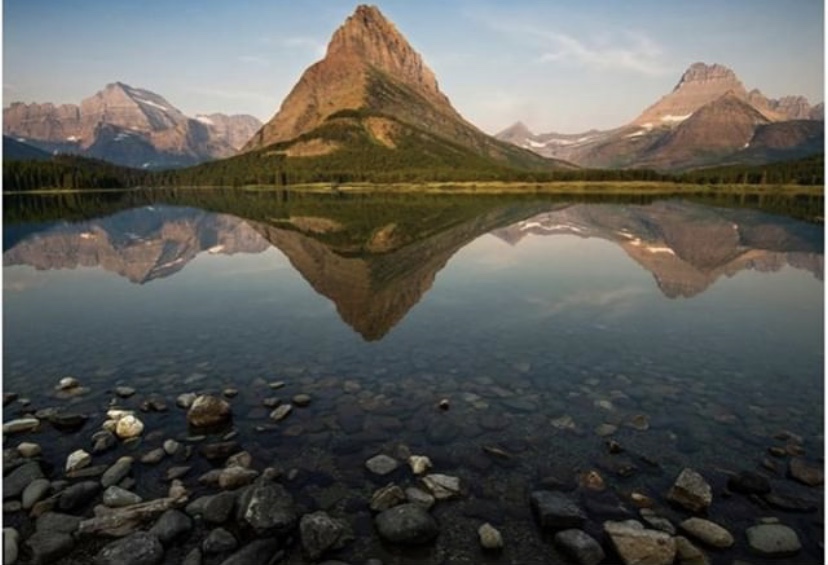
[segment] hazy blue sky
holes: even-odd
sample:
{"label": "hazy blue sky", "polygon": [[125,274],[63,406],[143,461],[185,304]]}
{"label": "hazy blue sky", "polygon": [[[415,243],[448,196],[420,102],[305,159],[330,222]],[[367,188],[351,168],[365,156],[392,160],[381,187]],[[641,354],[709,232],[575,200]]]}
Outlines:
{"label": "hazy blue sky", "polygon": [[[622,125],[675,86],[682,72],[694,61],[717,62],[732,67],[748,89],[757,87],[770,97],[802,93],[813,103],[824,99],[824,10],[822,0],[645,0],[513,1],[478,0],[387,0],[376,4],[419,51],[436,74],[442,89],[466,118],[491,134],[521,119],[535,131],[571,132]],[[3,105],[13,101],[75,103],[117,80],[159,93],[188,115],[213,112],[248,113],[269,120],[306,67],[321,58],[331,34],[358,5],[345,0],[195,0],[4,0],[3,5]]]}

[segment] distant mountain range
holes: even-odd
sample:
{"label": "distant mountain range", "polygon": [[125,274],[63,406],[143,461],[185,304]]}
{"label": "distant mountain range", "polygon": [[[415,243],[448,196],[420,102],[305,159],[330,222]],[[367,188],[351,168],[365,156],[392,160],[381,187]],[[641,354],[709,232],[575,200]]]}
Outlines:
{"label": "distant mountain range", "polygon": [[609,131],[592,130],[579,134],[534,133],[520,121],[495,136],[548,157],[564,159],[588,168],[652,168],[662,170],[679,170],[726,164],[759,164],[782,160],[799,158],[824,151],[824,103],[813,106],[802,96],[789,96],[776,100],[767,98],[757,89],[748,92],[732,70],[720,64],[695,63],[687,69],[671,92],[643,111],[641,115],[625,126]]}
{"label": "distant mountain range", "polygon": [[161,96],[150,91],[115,82],[78,104],[27,104],[15,102],[3,110],[3,132],[6,136],[48,152],[74,153],[132,167],[153,169],[190,166],[209,160],[231,156],[249,139],[262,124],[256,118],[246,115],[227,116],[222,114],[200,115],[190,119]]}
{"label": "distant mountain range", "polygon": [[435,221],[415,229],[403,227],[404,218],[374,216],[369,226],[360,221],[351,226],[332,216],[293,216],[271,221],[253,220],[191,208],[161,205],[136,208],[93,221],[36,226],[19,234],[5,232],[3,266],[28,265],[38,269],[99,267],[140,284],[175,274],[200,253],[260,253],[272,246],[279,249],[315,291],[333,301],[342,319],[368,341],[381,339],[430,289],[437,274],[457,251],[486,232],[516,246],[527,236],[573,236],[604,239],[615,244],[652,275],[663,294],[669,298],[692,297],[703,292],[722,277],[731,277],[744,270],[776,271],[785,266],[806,270],[822,280],[824,267],[822,227],[744,209],[718,209],[682,202],[659,202],[646,206],[513,202],[458,216],[410,206],[397,212],[425,216],[427,211]]}

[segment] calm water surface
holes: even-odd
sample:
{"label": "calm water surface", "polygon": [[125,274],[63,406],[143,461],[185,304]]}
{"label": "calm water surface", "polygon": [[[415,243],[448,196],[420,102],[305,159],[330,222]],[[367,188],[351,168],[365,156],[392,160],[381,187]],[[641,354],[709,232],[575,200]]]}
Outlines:
{"label": "calm water surface", "polygon": [[[399,563],[552,562],[560,557],[533,524],[526,493],[551,478],[573,489],[584,471],[598,470],[608,487],[603,493],[577,489],[600,533],[601,518],[614,518],[634,490],[648,495],[676,521],[688,516],[667,506],[664,496],[678,473],[688,465],[704,473],[715,489],[710,518],[728,527],[738,541],[732,550],[710,552],[715,562],[749,558],[743,531],[761,516],[776,516],[799,532],[804,562],[822,561],[821,492],[785,479],[786,460],[768,457],[767,447],[786,444],[772,436],[786,429],[802,437],[807,457],[823,465],[823,226],[756,211],[669,200],[640,205],[530,202],[488,204],[473,213],[447,213],[438,202],[394,214],[387,205],[357,208],[352,215],[301,205],[281,209],[279,218],[211,212],[196,207],[152,204],[85,221],[6,225],[4,252],[4,389],[32,399],[32,409],[68,404],[94,416],[81,432],[66,435],[47,428],[27,438],[43,443],[46,458],[59,463],[98,429],[116,384],[134,386],[139,394],[118,403],[133,408],[152,395],[164,398],[171,410],[141,415],[147,427],[137,455],[156,447],[167,437],[187,438],[185,413],[174,406],[177,394],[237,388],[242,392],[231,401],[239,443],[253,455],[255,468],[271,465],[300,470],[293,490],[308,510],[324,508],[351,518],[358,539],[339,555],[357,562],[373,555]],[[444,530],[434,548],[413,553],[382,546],[373,534],[366,499],[389,480],[370,477],[362,463],[380,451],[401,457],[408,451],[432,457],[436,471],[461,477],[468,491],[463,500],[439,504],[434,513]],[[720,498],[729,472],[762,471],[780,492],[819,499],[819,513],[794,514],[763,507],[741,495]],[[476,547],[475,530],[486,519],[499,527],[508,542],[500,557],[484,557]],[[279,423],[269,420],[263,397],[287,398],[304,391],[314,400]],[[137,470],[138,489],[160,496],[166,487],[154,481],[173,461]],[[69,401],[56,401],[51,390],[66,375],[77,377],[90,392]],[[605,445],[610,438],[626,448],[622,455],[610,455]],[[508,452],[508,461],[485,454],[484,445]],[[5,409],[5,421],[26,410],[15,403]],[[404,486],[415,480],[400,470],[391,478]],[[121,449],[95,459],[105,463],[124,454]],[[208,462],[193,458],[197,472],[210,469]],[[267,383],[283,379],[287,387],[273,391]],[[448,412],[435,408],[444,397],[451,402]]]}

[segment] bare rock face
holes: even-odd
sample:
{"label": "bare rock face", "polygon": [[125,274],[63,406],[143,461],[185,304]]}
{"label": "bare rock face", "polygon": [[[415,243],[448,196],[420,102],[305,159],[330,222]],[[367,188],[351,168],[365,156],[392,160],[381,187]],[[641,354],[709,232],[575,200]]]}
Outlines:
{"label": "bare rock face", "polygon": [[223,139],[235,151],[240,150],[253,136],[263,124],[256,118],[252,116],[243,114],[237,115],[227,115],[220,113],[205,115],[197,115],[195,119],[199,122],[207,126],[210,131],[212,136],[218,139]]}
{"label": "bare rock face", "polygon": [[221,124],[213,127],[202,120],[189,118],[160,95],[150,91],[115,82],[107,85],[104,89],[81,101],[80,105],[26,104],[16,102],[4,110],[4,133],[49,151],[78,153],[129,166],[144,167],[184,166],[215,158],[232,155],[243,143],[240,138],[250,136],[260,124],[256,119],[249,116],[224,116],[214,119]]}

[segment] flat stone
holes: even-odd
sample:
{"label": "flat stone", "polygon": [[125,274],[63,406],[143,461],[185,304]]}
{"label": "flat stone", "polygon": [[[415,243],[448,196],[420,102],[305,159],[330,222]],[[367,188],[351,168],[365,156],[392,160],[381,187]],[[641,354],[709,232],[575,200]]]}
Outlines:
{"label": "flat stone", "polygon": [[293,396],[292,400],[293,404],[299,407],[306,407],[310,405],[312,399],[310,395],[302,393]]}
{"label": "flat stone", "polygon": [[819,508],[815,501],[777,493],[768,493],[763,496],[763,500],[771,506],[775,508],[790,512],[798,512],[807,513],[814,512]]}
{"label": "flat stone", "polygon": [[176,400],[176,405],[181,408],[186,409],[190,408],[197,397],[196,393],[189,392],[191,393],[184,393],[178,396]]}
{"label": "flat stone", "polygon": [[300,521],[300,536],[303,549],[311,560],[316,560],[329,551],[342,548],[352,537],[349,526],[344,521],[335,519],[321,510],[313,513],[304,515]]}
{"label": "flat stone", "polygon": [[74,547],[74,538],[69,534],[57,531],[42,530],[38,530],[27,539],[25,544],[31,552],[32,556],[32,563],[37,564],[42,564],[54,562],[71,552]]}
{"label": "flat stone", "polygon": [[478,528],[478,537],[482,548],[489,550],[499,550],[503,548],[504,544],[501,532],[487,522],[482,525]]}
{"label": "flat stone", "polygon": [[775,557],[788,557],[797,554],[801,548],[801,544],[797,534],[794,530],[787,526],[780,524],[761,524],[748,528],[746,532],[748,543],[751,549],[762,556]]}
{"label": "flat stone", "polygon": [[84,481],[70,486],[62,492],[58,501],[58,508],[63,511],[74,510],[87,504],[95,498],[102,488],[97,481]]}
{"label": "flat stone", "polygon": [[456,477],[440,474],[429,474],[422,478],[423,483],[426,487],[437,500],[441,500],[459,497],[462,493],[460,479]]}
{"label": "flat stone", "polygon": [[87,421],[89,417],[83,414],[71,412],[60,411],[52,414],[49,418],[49,423],[55,428],[61,431],[68,432],[73,432],[82,428]]}
{"label": "flat stone", "polygon": [[59,380],[58,386],[57,384],[54,390],[60,390],[64,391],[79,387],[80,385],[79,381],[73,377],[65,377]]}
{"label": "flat stone", "polygon": [[695,538],[710,546],[717,548],[726,548],[731,547],[734,543],[734,538],[726,529],[714,522],[695,517],[683,521],[678,525],[681,529],[690,534]]}
{"label": "flat stone", "polygon": [[663,531],[671,535],[675,535],[676,531],[675,527],[670,520],[657,514],[656,512],[648,508],[644,508],[640,510],[640,515],[644,522],[652,528],[658,530]]}
{"label": "flat stone", "polygon": [[276,407],[270,414],[270,419],[278,422],[284,420],[292,411],[294,407],[290,404],[283,404]]}
{"label": "flat stone", "polygon": [[37,461],[31,461],[23,464],[16,468],[8,475],[3,478],[3,500],[19,497],[27,486],[36,479],[43,478],[43,473]]}
{"label": "flat stone", "polygon": [[114,388],[114,392],[118,397],[122,398],[126,398],[130,397],[135,394],[136,390],[134,388],[126,386],[118,386]]}
{"label": "flat stone", "polygon": [[271,482],[257,482],[243,490],[238,499],[237,508],[237,520],[248,524],[260,535],[270,532],[284,532],[290,530],[295,524],[298,518],[292,497],[281,485]]}
{"label": "flat stone", "polygon": [[200,454],[209,461],[213,462],[226,460],[231,455],[241,450],[239,444],[235,441],[227,441],[223,442],[213,443],[202,445],[200,448]]}
{"label": "flat stone", "polygon": [[421,505],[424,509],[428,510],[435,504],[436,500],[434,496],[427,492],[417,487],[409,487],[405,489],[405,494],[407,501],[413,503]]}
{"label": "flat stone", "polygon": [[65,467],[65,471],[70,472],[81,469],[90,465],[92,461],[91,455],[87,452],[83,450],[77,450],[68,455]]}
{"label": "flat stone", "polygon": [[790,459],[788,472],[792,478],[808,486],[817,486],[824,484],[824,472],[822,468],[811,464],[803,458],[798,457]]}
{"label": "flat stone", "polygon": [[408,545],[421,545],[429,543],[435,539],[439,533],[439,527],[434,519],[421,505],[406,503],[382,512],[375,517],[375,525],[381,538],[389,543]]}
{"label": "flat stone", "polygon": [[595,428],[595,434],[601,437],[605,437],[613,434],[618,430],[618,426],[611,424],[606,423],[602,423]]}
{"label": "flat stone", "polygon": [[95,465],[72,470],[65,473],[66,479],[94,478],[97,478],[102,476],[108,468],[107,465]]}
{"label": "flat stone", "polygon": [[168,469],[166,473],[166,480],[171,481],[180,478],[184,476],[189,472],[192,467],[190,466],[175,466]]}
{"label": "flat stone", "polygon": [[143,499],[137,494],[114,485],[112,485],[105,490],[103,496],[103,504],[108,507],[113,508],[117,508],[137,504],[143,502]]}
{"label": "flat stone", "polygon": [[672,565],[676,554],[676,546],[675,539],[667,533],[645,529],[641,523],[633,520],[618,522],[609,521],[604,523],[604,531],[609,536],[612,543],[625,565],[636,565],[640,564],[655,565]]}
{"label": "flat stone", "polygon": [[383,454],[379,454],[367,460],[365,464],[369,471],[375,474],[382,476],[389,474],[398,468],[399,462],[390,456]]}
{"label": "flat stone", "polygon": [[95,454],[101,453],[113,448],[118,444],[116,436],[111,431],[101,430],[92,435],[92,442],[93,444],[92,453]]}
{"label": "flat stone", "polygon": [[237,548],[238,542],[233,534],[220,527],[212,530],[204,540],[202,544],[202,550],[206,555],[210,555],[229,552]]}
{"label": "flat stone", "polygon": [[572,500],[561,493],[548,491],[536,491],[531,493],[530,500],[532,508],[540,524],[541,528],[553,531],[571,529],[581,529],[588,518],[583,510]]}
{"label": "flat stone", "polygon": [[406,495],[402,488],[392,483],[375,491],[372,496],[370,503],[370,507],[372,511],[379,512],[384,511],[395,506],[406,502]]}
{"label": "flat stone", "polygon": [[573,560],[580,565],[596,565],[602,562],[605,558],[605,554],[600,544],[593,538],[583,531],[578,529],[568,529],[556,533],[554,537],[554,543],[559,548]]}
{"label": "flat stone", "polygon": [[43,531],[58,532],[68,534],[74,534],[78,529],[81,518],[71,515],[54,512],[46,512],[38,517],[35,526],[37,531]]}
{"label": "flat stone", "polygon": [[174,509],[169,509],[163,513],[149,531],[149,533],[157,536],[160,542],[165,545],[168,545],[178,538],[183,536],[190,532],[193,526],[192,521],[186,514]]}
{"label": "flat stone", "polygon": [[219,487],[225,490],[234,490],[250,484],[259,476],[259,472],[255,470],[242,467],[234,466],[225,469],[220,473],[218,481]]}
{"label": "flat stone", "polygon": [[679,475],[667,495],[667,499],[693,512],[699,512],[707,509],[712,502],[712,491],[710,486],[700,474],[690,468],[685,468]]}
{"label": "flat stone", "polygon": [[101,477],[101,483],[104,488],[119,484],[132,470],[133,458],[129,456],[123,456],[117,460],[114,464],[105,471]]}
{"label": "flat stone", "polygon": [[40,420],[33,418],[20,418],[4,423],[2,431],[3,435],[28,432],[35,430],[40,425]]}
{"label": "flat stone", "polygon": [[163,562],[164,552],[162,544],[156,536],[147,532],[139,531],[104,546],[95,558],[96,565],[155,565]]}
{"label": "flat stone", "polygon": [[28,510],[32,508],[34,504],[43,498],[48,493],[51,488],[51,482],[44,478],[40,478],[33,481],[25,488],[22,494],[22,508]]}
{"label": "flat stone", "polygon": [[140,459],[141,463],[150,465],[159,463],[166,455],[166,453],[163,448],[157,448],[150,451],[143,455]]}
{"label": "flat stone", "polygon": [[21,442],[17,447],[17,451],[22,457],[27,458],[33,458],[41,454],[41,446],[35,443],[27,442]]}
{"label": "flat stone", "polygon": [[3,562],[4,565],[14,565],[18,557],[18,551],[19,533],[13,528],[3,528],[3,541],[4,545]]}

